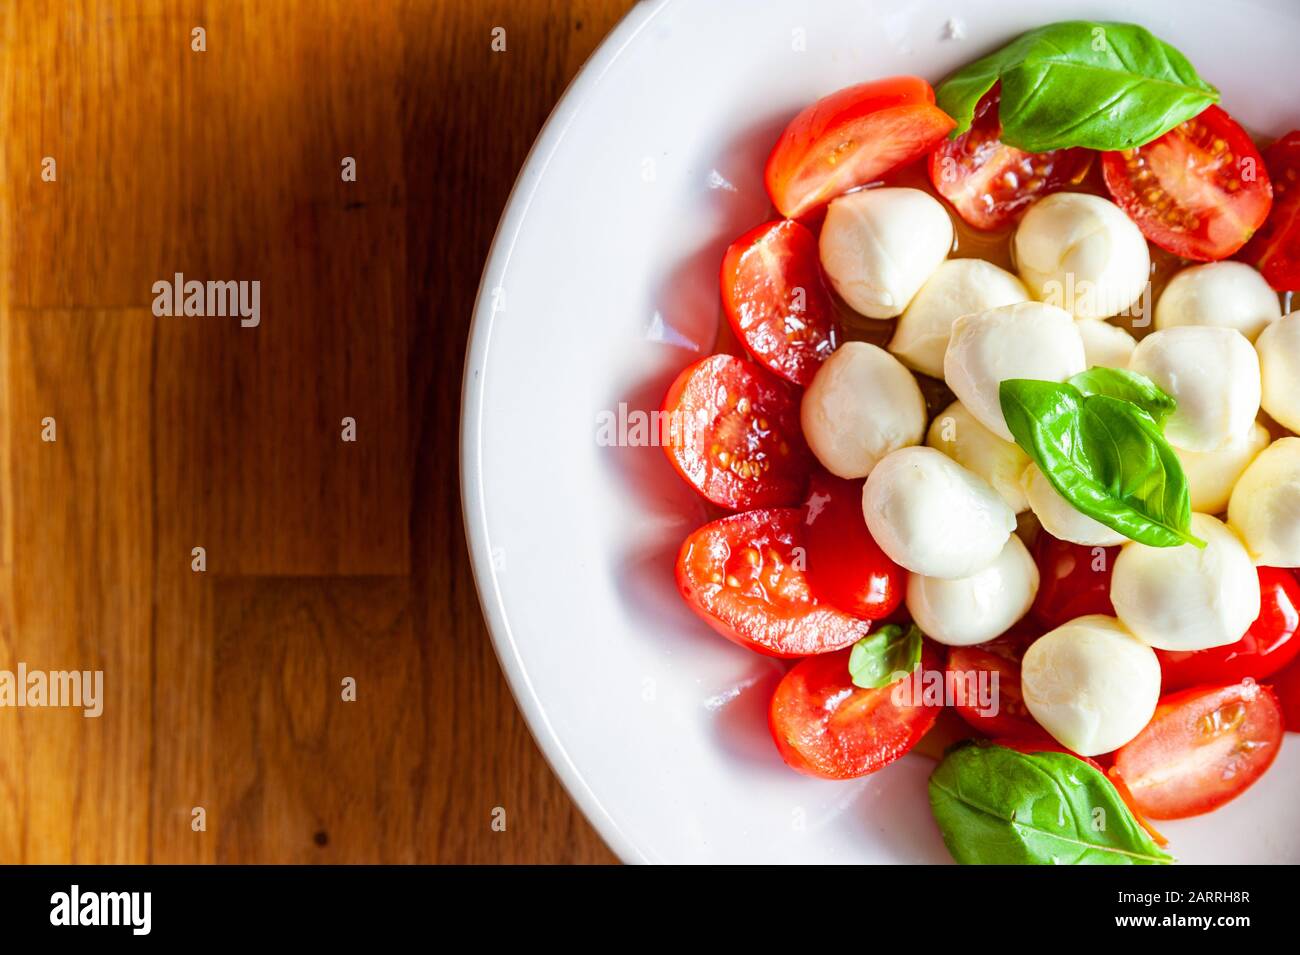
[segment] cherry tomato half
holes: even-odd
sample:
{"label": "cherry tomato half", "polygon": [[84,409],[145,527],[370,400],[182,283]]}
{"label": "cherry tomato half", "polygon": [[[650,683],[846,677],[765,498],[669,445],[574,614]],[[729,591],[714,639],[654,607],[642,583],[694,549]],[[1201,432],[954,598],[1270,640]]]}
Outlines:
{"label": "cherry tomato half", "polygon": [[1293,732],[1300,732],[1300,660],[1296,660],[1275,675],[1272,681],[1272,685],[1284,712],[1286,730]]}
{"label": "cherry tomato half", "polygon": [[749,361],[718,353],[689,366],[674,380],[663,402],[669,434],[663,448],[679,473],[709,501],[731,510],[796,504],[801,500],[812,461],[802,437],[798,394],[791,386]]}
{"label": "cherry tomato half", "polygon": [[808,547],[808,576],[813,591],[817,596],[847,613],[878,621],[892,614],[903,601],[908,573],[884,554],[867,529],[862,509],[862,481],[844,480],[819,471],[813,476],[805,509],[806,536]]}
{"label": "cherry tomato half", "polygon": [[802,508],[776,508],[731,515],[699,528],[685,540],[678,557],[675,580],[686,602],[719,633],[738,644],[771,656],[796,657],[829,652],[846,646],[868,634],[871,623],[849,616],[814,598],[803,569],[806,559]]}
{"label": "cherry tomato half", "polygon": [[767,161],[764,180],[773,204],[786,218],[798,218],[832,199],[926,154],[951,131],[956,123],[934,104],[934,92],[925,80],[909,75],[872,81],[844,89],[819,100],[798,114],[784,130]]}
{"label": "cherry tomato half", "polygon": [[1156,651],[1162,670],[1162,691],[1169,692],[1199,685],[1241,681],[1248,677],[1258,680],[1271,676],[1292,661],[1300,651],[1300,639],[1295,639],[1300,626],[1300,581],[1287,569],[1260,567],[1258,571],[1261,590],[1261,613],[1242,639],[1230,645],[1196,651]]}
{"label": "cherry tomato half", "polygon": [[1271,690],[1248,679],[1239,683],[1183,690],[1162,699],[1148,725],[1131,741],[1117,751],[1110,775],[1122,777],[1142,814],[1155,819],[1176,819],[1202,814],[1225,804],[1253,784],[1270,767],[1279,750],[1283,733],[1283,711]]}
{"label": "cherry tomato half", "polygon": [[[972,727],[989,737],[1038,738],[1046,734],[1026,708],[1021,691],[1021,659],[1030,641],[1016,635],[1008,635],[980,645],[949,648],[946,676],[954,688],[961,687],[961,695],[955,698],[953,708]],[[981,686],[985,694],[992,694],[991,699],[980,700]],[[995,693],[991,682],[995,673],[997,681]]]}
{"label": "cherry tomato half", "polygon": [[1078,185],[1088,173],[1094,153],[1084,148],[1061,149],[1040,153],[1028,153],[1000,142],[1001,126],[998,116],[999,86],[995,85],[977,104],[970,129],[956,138],[944,141],[930,155],[928,166],[930,178],[936,189],[973,228],[984,230],[994,230],[1009,225],[1037,199],[1065,188]]}
{"label": "cherry tomato half", "polygon": [[1295,188],[1300,172],[1300,130],[1290,132],[1265,150],[1263,156],[1272,183],[1274,200],[1272,210],[1265,222],[1242,250],[1239,257],[1255,266],[1275,290],[1288,291],[1300,289],[1300,189]]}
{"label": "cherry tomato half", "polygon": [[[933,725],[943,706],[925,704],[920,700],[913,700],[898,683],[878,689],[862,689],[852,684],[848,670],[849,649],[836,653],[808,658],[795,665],[778,684],[769,708],[769,727],[783,759],[795,770],[821,778],[846,779],[868,775],[909,752]],[[922,650],[921,666],[931,672],[938,664],[927,647]],[[896,689],[905,699],[895,703]]]}
{"label": "cherry tomato half", "polygon": [[1105,184],[1113,197],[1150,241],[1173,254],[1200,261],[1220,260],[1238,251],[1269,216],[1273,193],[1265,163],[1247,133],[1220,107],[1212,106],[1153,141],[1135,149],[1102,153]]}
{"label": "cherry tomato half", "polygon": [[838,333],[834,324],[834,307],[821,277],[817,239],[806,227],[792,220],[780,220],[757,227],[735,241],[726,251],[721,270],[721,286],[724,309],[732,329],[755,359],[767,368],[797,385],[808,385],[822,363],[838,346]]}
{"label": "cherry tomato half", "polygon": [[1080,545],[1060,540],[1041,530],[1034,544],[1033,553],[1040,575],[1040,586],[1031,609],[1031,617],[1048,631],[1078,617],[1093,614],[1115,615],[1109,594],[1114,561],[1120,550],[1119,546],[1103,548]]}

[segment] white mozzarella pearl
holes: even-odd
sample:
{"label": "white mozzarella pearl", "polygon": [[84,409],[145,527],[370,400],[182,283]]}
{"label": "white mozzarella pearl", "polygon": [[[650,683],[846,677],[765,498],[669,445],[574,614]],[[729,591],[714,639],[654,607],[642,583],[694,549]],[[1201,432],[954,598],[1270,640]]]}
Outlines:
{"label": "white mozzarella pearl", "polygon": [[1031,463],[1022,474],[1022,485],[1030,508],[1048,533],[1059,539],[1086,546],[1116,546],[1129,540],[1125,536],[1079,511],[1059,494],[1036,464]]}
{"label": "white mozzarella pearl", "polygon": [[1077,193],[1058,193],[1045,197],[1030,208],[1019,225],[1012,244],[1019,274],[1035,299],[1063,307],[1081,319],[1103,319],[1126,310],[1139,298],[1148,282],[1150,263],[1148,246],[1136,224],[1113,203],[1096,195]]}
{"label": "white mozzarella pearl", "polygon": [[987,483],[934,448],[910,447],[893,452],[880,461],[868,477],[863,489],[863,512],[869,531],[887,556],[913,573],[949,579],[967,577],[990,565],[998,557],[1015,526],[1015,514]]}
{"label": "white mozzarella pearl", "polygon": [[821,265],[836,291],[854,310],[870,318],[885,319],[900,315],[926,280],[944,260],[953,246],[954,233],[950,217],[940,202],[924,191],[908,188],[877,188],[851,193],[830,202],[819,240]]}
{"label": "white mozzarella pearl", "polygon": [[1028,509],[1029,505],[1020,483],[1020,477],[1030,462],[1028,455],[1017,445],[996,435],[981,423],[958,401],[954,401],[931,421],[925,444],[942,452],[989,483],[1015,513]]}
{"label": "white mozzarella pearl", "polygon": [[1027,290],[1016,276],[984,260],[965,258],[947,260],[927,279],[900,317],[888,349],[910,368],[932,377],[942,378],[944,357],[954,321],[962,315],[1029,300]]}
{"label": "white mozzarella pearl", "polygon": [[1300,433],[1300,313],[1292,313],[1265,329],[1256,342],[1262,377],[1262,406],[1269,415],[1290,431]]}
{"label": "white mozzarella pearl", "polygon": [[1259,564],[1278,567],[1300,567],[1300,437],[1285,437],[1275,442],[1259,454],[1246,469],[1234,488],[1228,508],[1229,523],[1244,537],[1247,549]]}
{"label": "white mozzarella pearl", "polygon": [[1032,716],[1060,743],[1081,756],[1094,756],[1112,751],[1133,739],[1150,721],[1159,699],[1161,680],[1160,664],[1153,650],[1127,631],[1115,617],[1091,615],[1074,619],[1041,636],[1027,650],[1022,661],[1021,693]]}
{"label": "white mozzarella pearl", "polygon": [[1253,342],[1268,325],[1281,317],[1279,297],[1257,270],[1242,262],[1220,261],[1190,267],[1182,270],[1168,283],[1155,307],[1155,328],[1160,329],[1186,325],[1234,328]]}
{"label": "white mozzarella pearl", "polygon": [[906,605],[914,620],[923,632],[938,642],[953,646],[964,646],[982,643],[1001,635],[1022,617],[1030,607],[1038,590],[1039,574],[1033,559],[1019,537],[1012,533],[994,563],[968,577],[957,579],[940,579],[911,573],[906,594]]}
{"label": "white mozzarella pearl", "polygon": [[1019,378],[1059,382],[1085,370],[1086,362],[1082,341],[1070,313],[1035,301],[1004,306],[960,317],[953,325],[951,340],[944,359],[944,374],[949,387],[977,419],[1004,440],[1013,440],[1002,413],[998,387],[1003,380]]}
{"label": "white mozzarella pearl", "polygon": [[864,342],[847,342],[821,365],[801,400],[801,422],[806,441],[821,465],[841,478],[864,478],[882,457],[899,448],[920,443],[925,431],[926,413],[924,398],[913,374],[885,350]]}
{"label": "white mozzarella pearl", "polygon": [[1077,329],[1083,342],[1087,368],[1101,367],[1125,369],[1138,342],[1127,330],[1103,320],[1094,320],[1089,319],[1077,322]]}
{"label": "white mozzarella pearl", "polygon": [[1175,447],[1174,451],[1181,463],[1188,482],[1192,511],[1209,514],[1221,514],[1226,510],[1234,487],[1247,467],[1270,442],[1269,431],[1257,422],[1242,436],[1233,440],[1222,449],[1208,452],[1192,452]]}
{"label": "white mozzarella pearl", "polygon": [[1190,451],[1214,451],[1245,435],[1254,422],[1260,408],[1261,382],[1259,362],[1254,349],[1242,334],[1232,329],[1201,326],[1178,326],[1151,334],[1138,343],[1128,368],[1149,378],[1177,400],[1177,408],[1165,425],[1165,435],[1171,444]]}
{"label": "white mozzarella pearl", "polygon": [[1117,616],[1126,627],[1147,644],[1161,650],[1194,651],[1238,642],[1259,614],[1261,603],[1260,587],[1256,570],[1241,540],[1225,525],[1209,515],[1193,514],[1190,532],[1207,543],[1203,549],[1190,544],[1163,548],[1131,542],[1124,546],[1114,564],[1110,594]]}

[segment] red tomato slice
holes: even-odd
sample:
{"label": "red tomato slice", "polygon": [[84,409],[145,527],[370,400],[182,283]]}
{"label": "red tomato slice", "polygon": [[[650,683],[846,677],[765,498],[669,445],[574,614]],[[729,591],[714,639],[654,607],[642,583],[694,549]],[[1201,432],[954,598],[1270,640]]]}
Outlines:
{"label": "red tomato slice", "polygon": [[[957,713],[979,732],[992,737],[1035,738],[1043,736],[1045,732],[1028,711],[1021,692],[1021,672],[1020,661],[1027,646],[1025,640],[1005,637],[981,645],[950,648],[947,663],[948,678],[954,687],[963,687],[961,701],[952,704]],[[981,674],[997,674],[997,689],[990,706],[979,702],[978,688],[982,685],[992,689],[991,678]],[[981,685],[980,679],[989,681]]]}
{"label": "red tomato slice", "polygon": [[859,620],[818,601],[811,593],[803,568],[806,558],[802,508],[784,508],[751,511],[726,517],[701,527],[686,539],[679,553],[676,570],[677,585],[686,602],[719,633],[736,643],[770,656],[795,657],[825,653],[850,645],[870,632],[870,621]]}
{"label": "red tomato slice", "polygon": [[1142,814],[1155,819],[1176,819],[1202,814],[1225,804],[1253,784],[1269,767],[1279,751],[1283,732],[1283,711],[1271,690],[1248,679],[1236,684],[1188,689],[1163,698],[1149,724],[1139,735],[1116,752],[1111,774],[1121,776]]}
{"label": "red tomato slice", "polygon": [[934,104],[934,93],[927,81],[910,75],[873,81],[846,88],[817,101],[796,116],[781,135],[767,161],[765,172],[766,188],[776,208],[786,218],[798,218],[830,200],[924,155],[948,134],[956,123]]}
{"label": "red tomato slice", "polygon": [[1296,660],[1275,675],[1272,685],[1284,712],[1286,730],[1293,732],[1300,732],[1300,660]]}
{"label": "red tomato slice", "polygon": [[[795,665],[778,684],[769,709],[769,726],[777,747],[786,763],[800,772],[827,779],[847,779],[868,775],[909,752],[934,724],[943,706],[925,705],[919,701],[894,702],[897,684],[874,690],[858,688],[851,683],[848,667],[849,649],[836,653],[806,659]],[[921,667],[931,671],[938,665],[927,647],[923,649]]]}
{"label": "red tomato slice", "polygon": [[755,359],[767,368],[797,385],[808,385],[822,363],[838,346],[838,333],[833,321],[834,307],[821,277],[817,239],[806,227],[792,220],[776,220],[751,230],[731,245],[725,254],[721,271],[721,286],[724,309],[732,329]]}
{"label": "red tomato slice", "polygon": [[1300,131],[1292,131],[1265,150],[1263,156],[1273,188],[1273,207],[1269,217],[1241,252],[1240,258],[1255,265],[1274,289],[1282,291],[1300,290],[1300,189],[1294,188],[1300,175]]}
{"label": "red tomato slice", "polygon": [[669,436],[663,448],[680,474],[708,500],[723,507],[733,509],[797,504],[802,498],[812,460],[802,437],[798,392],[753,363],[733,356],[716,354],[691,365],[674,381],[664,400],[665,419],[669,422]]}
{"label": "red tomato slice", "polygon": [[1300,584],[1290,570],[1260,566],[1258,572],[1261,589],[1261,613],[1246,634],[1234,644],[1204,650],[1176,652],[1157,650],[1162,670],[1162,691],[1166,693],[1194,686],[1242,680],[1248,677],[1261,680],[1281,670],[1300,653],[1300,639],[1295,639],[1300,626]]}
{"label": "red tomato slice", "polygon": [[1081,148],[1060,149],[1041,153],[1028,153],[1000,142],[1001,126],[998,116],[999,86],[995,86],[976,106],[971,128],[956,138],[944,141],[930,156],[928,166],[930,178],[936,189],[956,210],[965,221],[976,229],[995,230],[1010,224],[1038,198],[1082,182],[1092,164],[1093,151]]}
{"label": "red tomato slice", "polygon": [[868,530],[862,511],[862,481],[843,480],[819,471],[814,474],[805,508],[806,535],[808,546],[808,576],[813,592],[820,598],[848,613],[878,621],[892,614],[902,602],[908,573],[884,554]]}
{"label": "red tomato slice", "polygon": [[1096,548],[1062,541],[1041,530],[1032,548],[1040,577],[1040,585],[1031,610],[1031,617],[1049,631],[1077,617],[1093,614],[1115,615],[1109,594],[1114,561],[1120,551],[1119,547]]}
{"label": "red tomato slice", "polygon": [[1265,163],[1248,135],[1218,106],[1209,106],[1200,114],[1144,146],[1134,149],[1103,153],[1103,174],[1109,192],[1150,241],[1173,254],[1200,261],[1220,260],[1238,251],[1269,216],[1273,193]]}

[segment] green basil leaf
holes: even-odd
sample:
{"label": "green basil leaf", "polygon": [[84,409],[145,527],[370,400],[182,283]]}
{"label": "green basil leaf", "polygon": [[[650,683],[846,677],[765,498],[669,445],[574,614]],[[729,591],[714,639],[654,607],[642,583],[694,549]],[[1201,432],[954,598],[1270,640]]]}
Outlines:
{"label": "green basil leaf", "polygon": [[1002,746],[975,744],[952,750],[933,772],[928,785],[932,812],[952,856],[960,864],[1095,864],[1128,865],[1168,864],[1174,860],[1154,843],[1105,776],[1076,756],[1058,752],[1023,753]]}
{"label": "green basil leaf", "polygon": [[1112,22],[1071,21],[1052,24],[1025,33],[1003,48],[964,67],[943,81],[936,90],[937,105],[957,121],[954,136],[969,129],[977,102],[1000,80],[1001,141],[1033,153],[1078,146],[1101,150],[1119,150],[1144,145],[1218,101],[1218,90],[1201,79],[1183,54],[1138,25]]}
{"label": "green basil leaf", "polygon": [[1009,378],[1000,384],[999,397],[1005,420],[1018,445],[1030,456],[1060,495],[1077,510],[1133,540],[1155,547],[1170,547],[1190,543],[1203,548],[1204,543],[1189,533],[1191,512],[1188,482],[1178,459],[1153,418],[1135,404],[1106,395],[1085,396],[1072,384]]}
{"label": "green basil leaf", "polygon": [[1150,379],[1138,373],[1124,369],[1095,367],[1068,379],[1068,383],[1074,386],[1085,396],[1104,395],[1131,402],[1149,414],[1162,429],[1169,416],[1176,410],[1177,401]]}
{"label": "green basil leaf", "polygon": [[875,689],[887,686],[896,681],[900,674],[908,674],[914,671],[920,661],[922,649],[922,633],[913,623],[908,628],[895,624],[890,624],[856,642],[851,651],[848,665],[852,683],[860,688]]}

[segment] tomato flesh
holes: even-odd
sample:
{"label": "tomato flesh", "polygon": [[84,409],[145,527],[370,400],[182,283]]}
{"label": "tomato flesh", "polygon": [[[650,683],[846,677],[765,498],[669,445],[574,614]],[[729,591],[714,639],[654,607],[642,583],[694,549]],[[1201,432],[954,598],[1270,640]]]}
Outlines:
{"label": "tomato flesh", "polygon": [[1300,732],[1300,660],[1296,660],[1275,675],[1272,684],[1283,710],[1286,729],[1292,732]]}
{"label": "tomato flesh", "polygon": [[721,286],[724,309],[732,329],[752,356],[768,369],[798,385],[808,385],[822,363],[838,346],[838,333],[834,323],[834,307],[821,277],[817,239],[809,229],[794,220],[780,220],[757,227],[735,241],[726,251],[721,270]]}
{"label": "tomato flesh", "polygon": [[1292,291],[1300,289],[1300,190],[1295,187],[1300,174],[1300,130],[1290,132],[1265,150],[1263,156],[1273,188],[1273,206],[1268,218],[1241,252],[1240,258],[1254,265],[1276,291]]}
{"label": "tomato flesh", "polygon": [[669,433],[663,447],[677,471],[707,500],[729,509],[792,505],[801,501],[811,463],[800,427],[798,394],[791,386],[747,360],[717,353],[684,369],[670,388],[663,405]]}
{"label": "tomato flesh", "polygon": [[1114,561],[1120,550],[1118,546],[1105,548],[1085,546],[1063,541],[1041,530],[1034,544],[1033,553],[1039,571],[1040,585],[1031,609],[1031,617],[1049,631],[1077,617],[1093,614],[1115,615],[1109,594]]}
{"label": "tomato flesh", "polygon": [[1300,627],[1300,583],[1289,569],[1259,567],[1258,572],[1261,590],[1261,613],[1242,639],[1230,645],[1195,651],[1156,651],[1162,670],[1162,691],[1169,692],[1199,685],[1243,680],[1248,677],[1258,680],[1271,676],[1291,662],[1300,652],[1300,639],[1295,639]]}
{"label": "tomato flesh", "polygon": [[[981,645],[950,648],[947,665],[948,678],[954,687],[963,687],[961,694],[955,697],[953,708],[971,727],[988,736],[1014,738],[1038,738],[1046,734],[1029,712],[1021,692],[1021,659],[1028,642],[1016,636],[1007,636]],[[996,692],[988,703],[979,700],[980,687],[992,693],[994,673],[997,679]]]}
{"label": "tomato flesh", "polygon": [[1122,778],[1142,814],[1155,819],[1175,819],[1199,815],[1225,804],[1253,784],[1270,766],[1279,750],[1283,732],[1283,712],[1273,692],[1249,679],[1236,684],[1186,689],[1163,698],[1149,724],[1138,736],[1117,751],[1111,773]]}
{"label": "tomato flesh", "polygon": [[812,593],[804,569],[807,551],[803,531],[803,510],[796,508],[776,508],[731,515],[703,526],[688,537],[678,554],[676,581],[685,601],[720,634],[743,646],[771,656],[795,657],[826,653],[851,644],[869,633],[871,622],[850,616],[819,601]]}
{"label": "tomato flesh", "polygon": [[926,154],[948,134],[956,123],[934,104],[934,92],[926,80],[908,75],[872,81],[846,88],[817,101],[797,115],[780,136],[765,165],[765,185],[775,207],[786,218],[799,218],[830,200]]}
{"label": "tomato flesh", "polygon": [[936,189],[971,227],[982,230],[995,230],[1009,225],[1035,201],[1046,195],[1081,183],[1091,167],[1093,152],[1082,148],[1059,149],[1041,153],[1028,153],[1000,142],[1001,126],[998,116],[1000,89],[996,86],[977,103],[970,129],[955,138],[943,142],[931,153],[928,164],[929,175]]}
{"label": "tomato flesh", "polygon": [[[898,683],[878,689],[865,689],[853,686],[848,671],[849,649],[836,653],[808,658],[795,665],[778,684],[769,709],[769,729],[785,762],[800,772],[826,779],[850,779],[870,774],[908,753],[934,724],[943,707],[909,699],[894,702]],[[921,667],[933,671],[937,663],[927,647],[922,654]]]}
{"label": "tomato flesh", "polygon": [[906,586],[907,572],[885,555],[868,530],[862,511],[862,481],[844,480],[819,471],[814,474],[805,508],[805,523],[808,548],[808,575],[814,594],[847,613],[878,621],[892,614],[902,602]]}
{"label": "tomato flesh", "polygon": [[1214,261],[1236,253],[1267,219],[1274,195],[1264,160],[1245,131],[1220,107],[1210,106],[1197,116],[1181,124],[1150,143],[1134,149],[1103,153],[1102,168],[1108,191],[1151,242],[1179,256],[1200,261]]}

